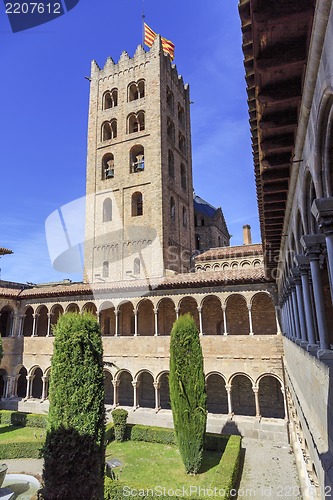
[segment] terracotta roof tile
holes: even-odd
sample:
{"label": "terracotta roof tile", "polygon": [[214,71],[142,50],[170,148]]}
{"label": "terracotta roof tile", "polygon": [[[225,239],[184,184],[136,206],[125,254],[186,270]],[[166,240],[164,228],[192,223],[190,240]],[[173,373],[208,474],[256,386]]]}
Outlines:
{"label": "terracotta roof tile", "polygon": [[200,261],[222,259],[231,257],[235,257],[256,256],[263,256],[262,244],[252,244],[250,245],[245,245],[225,247],[215,248],[210,249],[196,256],[195,259],[196,262]]}

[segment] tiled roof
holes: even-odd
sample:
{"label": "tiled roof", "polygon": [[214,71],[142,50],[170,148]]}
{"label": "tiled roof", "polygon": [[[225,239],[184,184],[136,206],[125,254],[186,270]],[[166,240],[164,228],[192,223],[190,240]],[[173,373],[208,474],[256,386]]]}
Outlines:
{"label": "tiled roof", "polygon": [[222,259],[231,257],[235,257],[256,256],[263,256],[262,244],[252,244],[250,245],[245,245],[225,247],[213,248],[206,251],[196,256],[195,259],[196,262],[201,261]]}
{"label": "tiled roof", "polygon": [[34,287],[20,291],[19,290],[0,288],[0,296],[14,297],[26,300],[36,298],[43,298],[82,295],[88,295],[95,296],[99,294],[118,292],[129,290],[161,290],[191,288],[210,286],[224,286],[232,284],[238,284],[262,282],[269,282],[265,277],[264,268],[247,268],[243,269],[235,269],[215,271],[178,274],[162,278],[154,278],[149,281],[144,279],[122,281],[120,282],[95,284],[91,285],[87,283],[72,283],[67,285],[61,284],[49,286]]}

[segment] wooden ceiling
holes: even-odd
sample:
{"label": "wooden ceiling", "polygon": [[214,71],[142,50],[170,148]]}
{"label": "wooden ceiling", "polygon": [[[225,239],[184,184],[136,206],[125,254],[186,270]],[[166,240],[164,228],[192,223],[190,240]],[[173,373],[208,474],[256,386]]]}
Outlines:
{"label": "wooden ceiling", "polygon": [[264,254],[267,271],[271,272],[277,267],[277,256],[280,248],[289,184],[290,173],[293,163],[294,146],[306,67],[316,0],[240,0],[239,7],[243,38],[243,49],[247,88],[251,132],[258,206]]}

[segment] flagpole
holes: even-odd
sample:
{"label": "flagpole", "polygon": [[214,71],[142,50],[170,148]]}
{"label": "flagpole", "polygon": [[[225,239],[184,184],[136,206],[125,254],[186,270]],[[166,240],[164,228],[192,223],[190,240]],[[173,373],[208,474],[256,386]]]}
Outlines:
{"label": "flagpole", "polygon": [[144,22],[145,18],[144,9],[144,0],[142,0],[142,16],[141,14],[142,20],[142,47],[144,44]]}

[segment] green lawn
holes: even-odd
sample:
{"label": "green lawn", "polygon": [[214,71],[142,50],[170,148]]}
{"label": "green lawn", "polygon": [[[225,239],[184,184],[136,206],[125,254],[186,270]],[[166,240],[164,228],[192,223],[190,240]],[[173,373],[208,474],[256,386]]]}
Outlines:
{"label": "green lawn", "polygon": [[134,441],[126,441],[121,443],[113,442],[108,445],[106,451],[106,460],[113,458],[117,458],[122,462],[123,466],[115,469],[114,470],[119,479],[125,484],[132,485],[140,485],[140,487],[152,488],[159,486],[172,489],[193,486],[198,486],[209,488],[217,486],[218,479],[216,470],[221,458],[222,453],[215,451],[205,451],[204,458],[200,473],[197,475],[187,475],[180,457],[179,451],[176,446]]}
{"label": "green lawn", "polygon": [[45,436],[45,430],[41,428],[26,427],[0,424],[0,443],[23,442],[30,441],[36,439],[36,441],[42,441]]}

